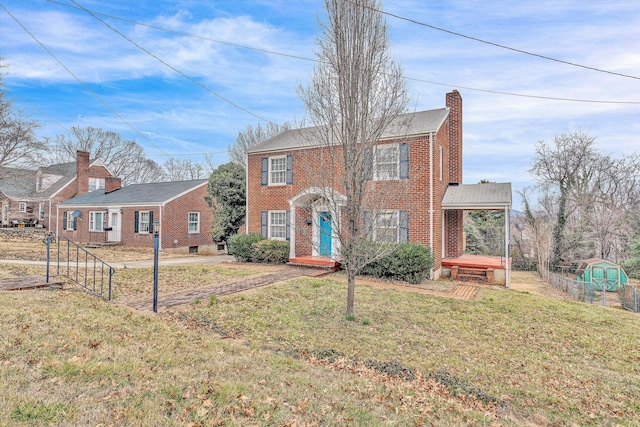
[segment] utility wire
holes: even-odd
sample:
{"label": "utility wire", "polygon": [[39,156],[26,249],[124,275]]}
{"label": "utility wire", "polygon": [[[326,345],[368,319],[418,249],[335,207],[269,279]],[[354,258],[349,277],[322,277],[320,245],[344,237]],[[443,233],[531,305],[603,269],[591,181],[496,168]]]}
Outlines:
{"label": "utility wire", "polygon": [[[48,2],[79,10],[83,10],[93,15],[98,15],[121,21],[162,31],[222,44],[269,54],[318,63],[321,63],[316,59],[248,46],[209,38],[186,32],[179,31],[140,22],[98,12],[88,10],[81,7],[77,7],[54,0],[46,0]],[[591,103],[614,104],[639,105],[640,101],[620,101],[583,99],[546,96],[517,93],[477,88],[455,84],[445,83],[403,76],[407,80],[454,88],[459,88],[467,90],[508,96],[559,101]],[[407,19],[402,17],[387,13],[388,15],[402,19]],[[189,77],[184,76],[200,86],[203,86]],[[578,64],[572,64],[567,62],[569,64],[591,69],[590,67],[586,67]],[[605,70],[594,69],[594,70],[609,73],[613,73]],[[566,62],[560,60],[550,59],[559,62]],[[624,76],[626,77],[637,78],[634,76]],[[442,31],[448,32],[450,31],[442,29]],[[161,60],[154,56],[156,59]]]}
{"label": "utility wire", "polygon": [[118,113],[95,92],[86,84],[80,79],[60,60],[32,33],[0,2],[0,5],[11,18],[26,32],[57,62],[79,83],[97,99],[110,111],[130,128],[162,153],[170,157],[167,153],[163,150],[136,128],[122,116]]}
{"label": "utility wire", "polygon": [[[507,50],[543,59],[598,72],[634,79],[640,80],[640,77],[597,68],[576,63],[551,57],[511,47],[497,43],[470,36],[425,23],[416,20],[380,10],[362,4],[358,4],[360,6],[365,7],[376,12],[415,24],[460,37]],[[351,0],[346,0],[353,4],[357,4]]]}
{"label": "utility wire", "polygon": [[245,108],[223,96],[215,92],[178,69],[169,64],[140,45],[110,25],[93,13],[79,4],[75,0],[71,0],[74,4],[80,8],[110,29],[115,32],[129,42],[161,63],[172,70],[211,94],[242,111],[260,120],[279,126],[267,119]]}

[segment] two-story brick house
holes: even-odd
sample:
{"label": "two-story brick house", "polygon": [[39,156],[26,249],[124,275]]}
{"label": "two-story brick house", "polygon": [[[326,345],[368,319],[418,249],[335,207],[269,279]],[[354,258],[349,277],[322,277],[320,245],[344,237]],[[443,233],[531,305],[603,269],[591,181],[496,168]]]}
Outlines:
{"label": "two-story brick house", "polygon": [[[373,204],[374,197],[368,197],[364,212],[363,222],[375,240],[420,243],[431,248],[435,259],[432,277],[436,278],[440,276],[443,257],[458,257],[463,251],[462,210],[442,210],[442,199],[448,187],[462,183],[462,98],[456,90],[446,94],[446,108],[411,113],[398,118],[404,126],[391,126],[369,153],[365,153],[365,177],[368,194],[381,195]],[[342,176],[343,170],[335,147],[329,149],[313,144],[313,135],[319,128],[304,128],[285,131],[251,148],[247,156],[247,199],[246,232],[258,232],[271,239],[287,239],[290,243],[290,261],[305,256],[324,256],[337,259],[340,255],[338,238],[345,216],[341,199],[344,193]]]}
{"label": "two-story brick house", "polygon": [[78,195],[104,188],[105,178],[112,177],[111,173],[101,160],[97,159],[91,161],[87,151],[78,151],[76,161],[43,167],[33,170],[10,168],[0,168],[0,222],[3,227],[33,225],[49,229],[53,229],[57,221],[55,208],[57,204]]}

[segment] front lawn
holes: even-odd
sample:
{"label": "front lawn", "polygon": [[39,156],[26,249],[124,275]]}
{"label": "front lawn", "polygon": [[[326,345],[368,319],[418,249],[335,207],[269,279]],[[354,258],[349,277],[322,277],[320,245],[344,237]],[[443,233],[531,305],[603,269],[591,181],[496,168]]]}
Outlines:
{"label": "front lawn", "polygon": [[463,301],[395,290],[357,286],[355,319],[344,318],[346,284],[328,279],[301,278],[239,294],[215,298],[158,315],[135,311],[76,292],[61,291],[0,292],[0,425],[288,425],[640,425],[640,347],[640,319],[637,314],[505,290],[483,288],[477,300]]}

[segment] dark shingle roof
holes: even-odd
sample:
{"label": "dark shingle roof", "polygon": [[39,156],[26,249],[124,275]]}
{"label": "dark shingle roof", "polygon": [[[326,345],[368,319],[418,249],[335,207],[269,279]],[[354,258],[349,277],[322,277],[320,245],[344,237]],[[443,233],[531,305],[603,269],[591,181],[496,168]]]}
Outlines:
{"label": "dark shingle roof", "polygon": [[19,198],[26,199],[35,197],[36,171],[32,170],[14,168],[0,167],[0,191],[10,198]]}
{"label": "dark shingle roof", "polygon": [[207,179],[200,180],[180,181],[158,183],[136,184],[127,186],[109,193],[105,194],[103,190],[98,190],[72,198],[59,204],[66,206],[86,206],[155,205],[167,202],[184,193],[207,183]]}
{"label": "dark shingle roof", "polygon": [[[438,109],[405,114],[399,116],[383,135],[381,139],[389,139],[408,136],[427,134],[438,130],[448,115],[449,109],[447,108]],[[320,127],[306,127],[308,128],[293,129],[284,131],[254,146],[248,150],[248,153],[255,153],[288,150],[312,146],[314,145],[314,134],[320,130]]]}

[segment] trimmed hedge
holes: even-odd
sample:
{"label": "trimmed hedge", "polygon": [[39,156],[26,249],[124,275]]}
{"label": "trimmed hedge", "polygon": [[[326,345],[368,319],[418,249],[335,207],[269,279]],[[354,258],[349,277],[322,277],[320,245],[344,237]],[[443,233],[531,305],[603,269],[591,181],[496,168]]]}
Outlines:
{"label": "trimmed hedge", "polygon": [[237,261],[244,262],[252,262],[254,259],[254,255],[253,244],[266,239],[261,234],[255,233],[248,234],[238,234],[230,237],[228,241],[230,251]]}
{"label": "trimmed hedge", "polygon": [[417,284],[421,282],[428,276],[429,272],[433,265],[433,255],[431,251],[428,247],[419,244],[411,243],[403,243],[396,246],[394,250],[383,258],[369,264],[362,269],[361,274],[371,275],[382,278],[390,278],[403,280],[413,284]]}
{"label": "trimmed hedge", "polygon": [[258,233],[252,233],[250,234],[239,234],[230,237],[228,241],[230,253],[235,257],[237,261],[244,262],[273,263],[276,264],[288,262],[289,253],[289,241],[268,240]]}
{"label": "trimmed hedge", "polygon": [[289,258],[289,241],[271,240],[262,240],[252,244],[253,254],[253,261],[256,262],[278,264],[286,263]]}

